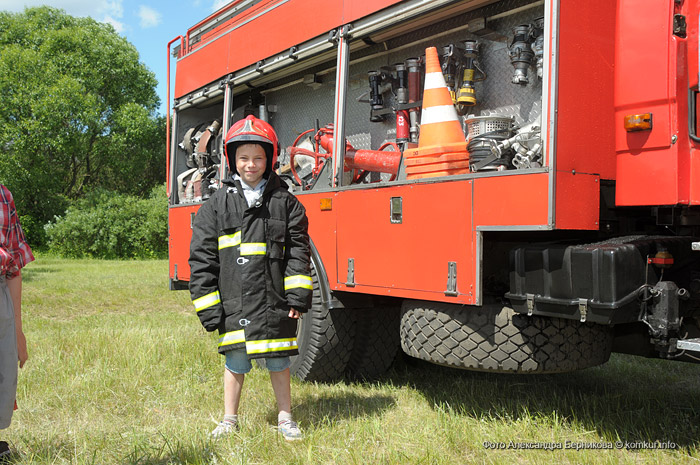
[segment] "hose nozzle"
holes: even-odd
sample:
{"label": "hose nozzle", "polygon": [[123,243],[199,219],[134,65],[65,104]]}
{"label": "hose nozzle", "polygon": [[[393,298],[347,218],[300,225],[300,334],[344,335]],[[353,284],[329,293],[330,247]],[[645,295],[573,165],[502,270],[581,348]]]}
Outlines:
{"label": "hose nozzle", "polygon": [[515,84],[524,85],[529,84],[528,71],[535,54],[532,49],[531,45],[533,41],[533,26],[529,24],[516,26],[513,31],[514,37],[509,49],[509,54],[511,62],[515,69],[511,82]]}

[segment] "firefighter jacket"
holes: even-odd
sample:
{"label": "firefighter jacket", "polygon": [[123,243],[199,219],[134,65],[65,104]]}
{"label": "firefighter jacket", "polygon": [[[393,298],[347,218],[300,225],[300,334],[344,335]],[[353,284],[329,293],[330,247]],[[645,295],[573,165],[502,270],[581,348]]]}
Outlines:
{"label": "firefighter jacket", "polygon": [[249,208],[239,181],[230,179],[200,208],[194,220],[189,262],[191,273],[189,288],[196,312],[207,331],[219,330],[219,352],[245,347],[249,358],[275,357],[299,354],[296,338],[297,320],[288,317],[290,307],[304,313],[310,307],[312,288],[309,253],[308,222],[304,207],[275,173],[270,173],[261,199]]}

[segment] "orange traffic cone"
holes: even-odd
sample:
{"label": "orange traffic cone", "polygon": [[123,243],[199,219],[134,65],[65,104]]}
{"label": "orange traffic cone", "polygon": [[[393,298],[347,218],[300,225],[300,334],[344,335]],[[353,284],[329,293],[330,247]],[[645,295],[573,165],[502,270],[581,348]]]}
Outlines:
{"label": "orange traffic cone", "polygon": [[422,109],[419,143],[417,148],[405,150],[404,156],[407,178],[412,179],[469,173],[469,156],[463,130],[442,73],[437,51],[435,47],[426,48],[426,70]]}

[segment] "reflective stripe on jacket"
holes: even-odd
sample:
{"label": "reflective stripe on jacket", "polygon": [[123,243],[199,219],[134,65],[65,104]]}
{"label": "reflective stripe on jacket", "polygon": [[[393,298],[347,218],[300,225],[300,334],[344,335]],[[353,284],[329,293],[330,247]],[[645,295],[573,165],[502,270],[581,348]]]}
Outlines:
{"label": "reflective stripe on jacket", "polygon": [[271,173],[263,195],[263,200],[258,206],[248,207],[239,181],[229,180],[200,208],[194,220],[189,262],[191,270],[190,291],[196,312],[206,330],[219,330],[219,352],[245,347],[250,358],[292,355],[298,354],[296,336],[297,320],[288,317],[289,309],[293,308],[303,313],[310,307],[312,284],[310,273],[308,222],[303,206],[276,174]]}

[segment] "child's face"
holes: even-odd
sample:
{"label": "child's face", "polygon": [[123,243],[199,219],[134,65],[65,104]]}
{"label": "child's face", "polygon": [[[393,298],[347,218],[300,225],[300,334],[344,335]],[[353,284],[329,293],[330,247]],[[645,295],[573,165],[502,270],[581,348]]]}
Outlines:
{"label": "child's face", "polygon": [[255,144],[245,144],[238,147],[236,153],[236,168],[240,176],[246,184],[252,187],[256,187],[261,180],[265,172],[266,166],[266,153],[262,146]]}

